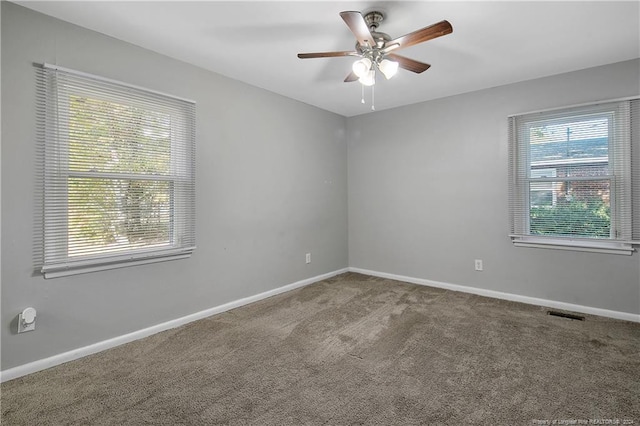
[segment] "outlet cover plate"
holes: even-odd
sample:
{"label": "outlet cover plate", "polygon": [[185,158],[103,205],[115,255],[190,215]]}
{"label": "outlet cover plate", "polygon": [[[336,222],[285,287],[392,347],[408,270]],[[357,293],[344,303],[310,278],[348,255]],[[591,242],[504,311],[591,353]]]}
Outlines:
{"label": "outlet cover plate", "polygon": [[30,324],[25,324],[22,317],[22,314],[18,314],[18,333],[21,333],[35,330],[35,320]]}
{"label": "outlet cover plate", "polygon": [[483,261],[480,259],[475,259],[475,270],[478,271],[483,271]]}

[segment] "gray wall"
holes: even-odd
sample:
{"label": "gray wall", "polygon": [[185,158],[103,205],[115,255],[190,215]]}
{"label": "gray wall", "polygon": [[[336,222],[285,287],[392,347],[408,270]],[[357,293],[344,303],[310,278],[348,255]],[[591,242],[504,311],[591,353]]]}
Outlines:
{"label": "gray wall", "polygon": [[[221,76],[2,1],[2,210],[1,369],[5,369],[114,337],[347,266],[347,186],[345,118]],[[196,100],[197,106],[197,249],[190,259],[48,280],[33,274],[32,254],[35,175],[35,84],[34,63],[48,62]],[[15,335],[15,316],[28,305],[38,309],[37,331]],[[305,265],[305,252],[312,252],[312,264]]]}
{"label": "gray wall", "polygon": [[[509,227],[507,204],[507,115],[640,94],[640,61],[634,60],[480,91],[352,118],[347,123],[349,190],[349,265],[353,267],[558,301],[630,313],[640,313],[639,255],[627,256],[513,247],[508,237]],[[474,259],[484,259],[484,272],[474,272]]]}

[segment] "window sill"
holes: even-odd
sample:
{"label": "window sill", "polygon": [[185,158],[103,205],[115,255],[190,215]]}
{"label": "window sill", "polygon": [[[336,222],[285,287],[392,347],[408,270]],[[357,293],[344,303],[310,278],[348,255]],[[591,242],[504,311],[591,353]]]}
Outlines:
{"label": "window sill", "polygon": [[600,253],[622,255],[631,255],[635,250],[631,243],[604,241],[583,241],[572,239],[550,238],[527,236],[517,236],[511,235],[514,246],[519,247],[539,248],[550,249]]}
{"label": "window sill", "polygon": [[149,255],[145,257],[133,258],[123,258],[109,262],[98,263],[96,262],[89,263],[67,264],[53,265],[42,268],[42,273],[45,279],[49,279],[101,271],[126,267],[135,266],[188,258],[191,256],[192,249],[185,251],[161,254]]}

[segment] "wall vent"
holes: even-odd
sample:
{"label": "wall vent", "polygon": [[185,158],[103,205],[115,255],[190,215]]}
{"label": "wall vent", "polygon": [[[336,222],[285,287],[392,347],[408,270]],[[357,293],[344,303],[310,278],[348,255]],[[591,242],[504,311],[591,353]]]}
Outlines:
{"label": "wall vent", "polygon": [[583,316],[567,313],[556,311],[547,311],[547,314],[553,316],[571,319],[574,320],[584,321],[585,317]]}

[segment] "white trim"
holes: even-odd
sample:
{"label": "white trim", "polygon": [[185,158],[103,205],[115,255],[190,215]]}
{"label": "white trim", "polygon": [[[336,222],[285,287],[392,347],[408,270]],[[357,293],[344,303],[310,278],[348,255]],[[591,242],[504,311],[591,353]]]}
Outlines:
{"label": "white trim", "polygon": [[79,76],[122,86],[151,93],[162,96],[190,103],[195,105],[196,101],[189,99],[158,91],[144,87],[108,78],[88,73],[54,65],[53,64],[43,63],[42,68],[51,69]]}
{"label": "white trim", "polygon": [[69,267],[56,265],[51,266],[51,268],[58,268],[54,270],[46,270],[42,268],[42,273],[45,279],[50,279],[88,273],[141,265],[189,258],[191,253],[185,254],[162,255],[155,257],[149,257],[137,259],[130,257],[128,258],[134,260],[120,261],[111,261],[112,263],[99,264],[95,263],[91,266],[73,267]]}
{"label": "white trim", "polygon": [[563,237],[556,237],[533,235],[525,235],[509,234],[515,247],[541,248],[576,251],[601,253],[621,255],[631,255],[635,250],[633,244],[639,244],[639,241],[628,241],[605,239],[600,240],[591,238],[580,239]]}
{"label": "white trim", "polygon": [[[53,263],[42,266],[41,271],[48,278],[77,274],[94,271],[128,266],[132,264],[141,264],[189,257],[197,247],[193,246],[191,247],[181,247],[176,249],[168,248],[149,248],[135,249],[127,248],[128,254],[109,253],[109,255],[95,256],[88,256],[83,260],[75,260]],[[163,246],[163,244],[159,244],[155,246]]]}
{"label": "white trim", "polygon": [[594,315],[633,322],[640,323],[640,314],[636,314],[586,306],[520,295],[473,287],[435,281],[381,272],[352,267],[348,271],[362,274],[401,281],[426,286],[440,288],[499,299],[552,308]]}
{"label": "white trim", "polygon": [[233,301],[179,318],[126,334],[39,360],[8,369],[0,372],[0,383],[30,374],[118,346],[127,343],[147,337],[160,332],[174,328],[217,314],[301,287],[347,272],[348,268],[338,270],[298,281],[281,287]]}
{"label": "white trim", "polygon": [[562,250],[586,252],[620,255],[632,255],[635,249],[631,246],[623,247],[611,247],[603,245],[601,246],[593,246],[565,244],[560,244],[549,242],[537,241],[539,242],[531,242],[514,239],[512,242],[515,247],[537,248],[546,249]]}
{"label": "white trim", "polygon": [[637,99],[640,99],[640,95],[632,96],[600,101],[595,101],[577,104],[570,105],[568,106],[556,107],[538,110],[508,115],[507,118],[517,117],[517,116],[550,112],[555,111],[571,108],[578,108],[583,107],[594,106],[611,103],[629,101]]}

